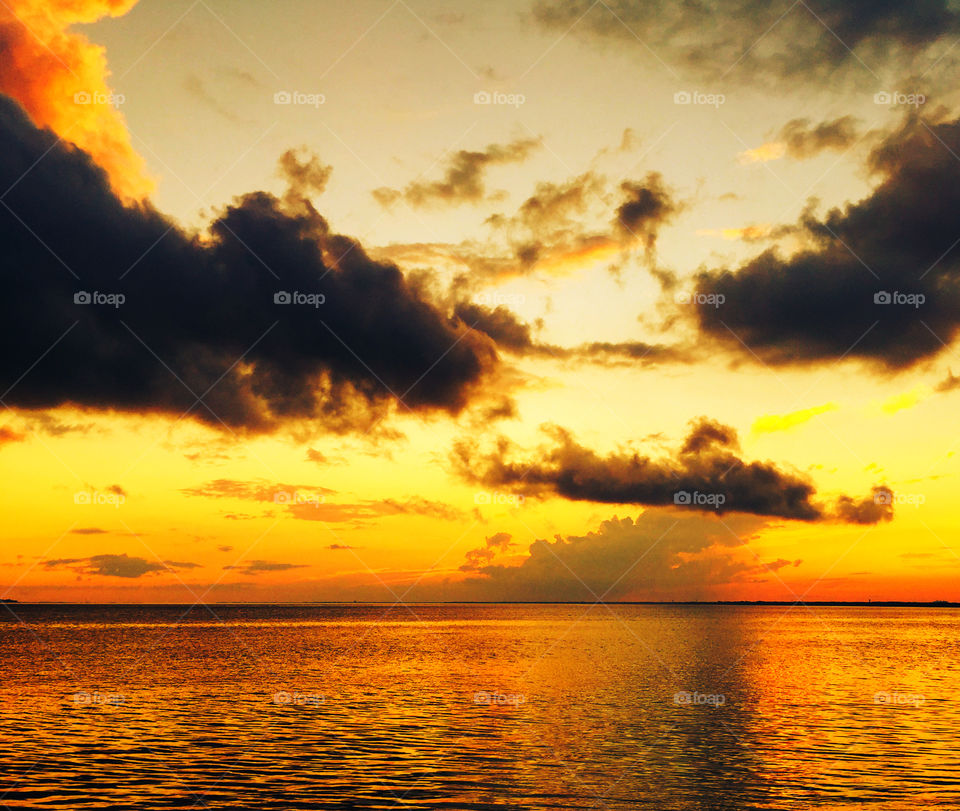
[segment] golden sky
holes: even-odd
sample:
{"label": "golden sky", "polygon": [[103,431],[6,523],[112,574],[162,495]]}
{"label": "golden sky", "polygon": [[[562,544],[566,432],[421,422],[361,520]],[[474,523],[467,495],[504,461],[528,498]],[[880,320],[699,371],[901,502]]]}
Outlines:
{"label": "golden sky", "polygon": [[562,2],[358,2],[347,7],[294,0],[267,5],[246,0],[12,0],[0,12],[0,267],[3,273],[0,445],[6,542],[0,552],[2,596],[23,600],[194,602],[220,600],[958,599],[956,408],[960,301],[960,125],[951,73],[960,23],[945,4],[926,15],[828,1],[820,12],[744,2],[742,18],[717,27],[711,5]]}

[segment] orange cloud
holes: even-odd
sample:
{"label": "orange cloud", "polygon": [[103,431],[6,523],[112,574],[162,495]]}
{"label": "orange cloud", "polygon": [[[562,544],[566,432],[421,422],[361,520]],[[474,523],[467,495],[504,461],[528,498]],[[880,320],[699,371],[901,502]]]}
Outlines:
{"label": "orange cloud", "polygon": [[46,127],[90,154],[97,163],[106,170],[116,193],[127,199],[143,199],[155,186],[147,174],[144,160],[132,147],[123,117],[117,110],[123,98],[112,92],[107,81],[109,74],[104,49],[90,42],[86,37],[69,31],[71,25],[93,22],[105,16],[119,16],[127,12],[138,0],[5,0],[0,6],[0,92],[17,100],[38,126]]}

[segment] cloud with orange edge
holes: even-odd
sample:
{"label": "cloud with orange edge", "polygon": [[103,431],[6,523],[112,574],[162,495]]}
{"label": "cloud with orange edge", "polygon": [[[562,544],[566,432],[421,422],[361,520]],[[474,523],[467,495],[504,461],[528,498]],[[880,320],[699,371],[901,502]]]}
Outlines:
{"label": "cloud with orange edge", "polygon": [[120,97],[113,93],[108,83],[109,73],[104,49],[69,29],[74,25],[94,22],[105,16],[122,16],[134,6],[138,0],[5,0],[0,6],[0,92],[14,98],[38,126],[46,127],[86,152],[107,172],[115,192],[127,200],[141,200],[155,188],[143,159],[133,148],[123,117],[117,108]]}

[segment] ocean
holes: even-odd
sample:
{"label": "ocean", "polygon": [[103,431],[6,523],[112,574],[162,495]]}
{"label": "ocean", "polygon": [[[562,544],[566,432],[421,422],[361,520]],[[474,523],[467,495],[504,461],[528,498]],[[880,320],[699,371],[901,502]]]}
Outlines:
{"label": "ocean", "polygon": [[14,809],[447,809],[960,808],[960,610],[948,608],[662,605],[257,605],[153,606],[6,604],[0,610],[0,807]]}

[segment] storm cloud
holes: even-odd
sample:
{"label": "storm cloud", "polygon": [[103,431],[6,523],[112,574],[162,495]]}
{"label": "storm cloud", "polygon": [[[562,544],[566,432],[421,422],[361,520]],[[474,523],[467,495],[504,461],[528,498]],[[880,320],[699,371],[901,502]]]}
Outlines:
{"label": "storm cloud", "polygon": [[855,357],[888,372],[904,369],[939,354],[954,338],[960,325],[960,252],[958,248],[960,196],[960,121],[933,123],[915,117],[877,146],[870,155],[870,168],[881,176],[881,183],[864,200],[828,212],[822,219],[808,214],[797,226],[811,244],[789,257],[772,248],[734,270],[720,269],[701,272],[695,278],[695,314],[702,332],[738,352],[772,365],[808,363]]}
{"label": "storm cloud", "polygon": [[[370,428],[394,407],[420,412],[460,412],[497,356],[492,344],[477,333],[457,327],[409,286],[396,266],[371,260],[356,241],[334,234],[306,199],[293,211],[273,195],[255,191],[230,204],[203,235],[189,235],[148,205],[125,206],[112,194],[105,173],[81,151],[58,142],[51,132],[37,129],[13,101],[0,96],[0,188],[6,190],[0,210],[0,272],[6,293],[0,303],[0,332],[5,350],[0,363],[0,395],[7,405],[36,410],[70,404],[94,408],[193,416],[212,425],[263,432],[292,420],[315,420],[331,432]],[[325,171],[321,165],[288,160],[286,167],[316,191]]]}

